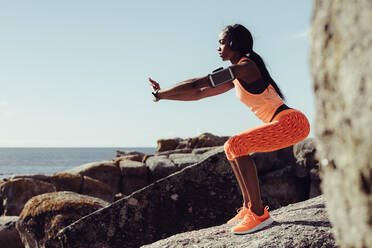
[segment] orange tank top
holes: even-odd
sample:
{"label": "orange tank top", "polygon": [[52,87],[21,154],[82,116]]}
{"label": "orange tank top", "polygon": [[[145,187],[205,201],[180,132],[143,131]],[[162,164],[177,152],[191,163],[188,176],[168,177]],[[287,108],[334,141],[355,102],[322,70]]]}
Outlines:
{"label": "orange tank top", "polygon": [[[263,92],[259,94],[253,94],[247,91],[240,83],[238,79],[234,79],[233,82],[236,90],[236,94],[240,101],[250,108],[253,113],[260,119],[265,123],[269,123],[271,119],[278,107],[285,103],[283,101],[277,93],[273,86],[269,84],[267,88]],[[237,63],[240,63],[248,58],[244,57]]]}

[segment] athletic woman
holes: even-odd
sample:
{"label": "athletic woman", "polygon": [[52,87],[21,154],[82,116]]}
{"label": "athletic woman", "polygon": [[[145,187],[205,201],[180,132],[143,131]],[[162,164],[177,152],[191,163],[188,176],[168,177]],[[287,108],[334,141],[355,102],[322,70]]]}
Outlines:
{"label": "athletic woman", "polygon": [[231,229],[234,234],[245,234],[260,230],[273,222],[268,211],[268,207],[263,207],[261,199],[256,167],[250,153],[257,152],[268,152],[281,149],[297,143],[306,138],[310,130],[310,125],[304,114],[297,110],[289,108],[284,102],[284,97],[281,91],[269,74],[262,59],[253,49],[253,41],[251,33],[243,25],[235,24],[224,29],[219,36],[219,43],[218,52],[223,61],[230,61],[232,65],[230,67],[236,79],[212,88],[208,76],[186,80],[166,89],[161,89],[157,82],[149,78],[150,84],[153,89],[154,101],[166,99],[187,101],[200,99],[224,93],[235,87],[237,96],[264,124],[233,136],[225,143],[224,147],[227,158],[231,165],[243,195],[243,205],[235,216],[226,223],[233,223],[240,221]]}

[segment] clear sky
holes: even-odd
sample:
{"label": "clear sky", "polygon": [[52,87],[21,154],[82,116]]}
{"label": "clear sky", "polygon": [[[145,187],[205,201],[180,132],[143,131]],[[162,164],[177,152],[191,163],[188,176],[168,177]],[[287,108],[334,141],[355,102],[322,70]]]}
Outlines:
{"label": "clear sky", "polygon": [[162,88],[187,79],[206,75],[216,68],[229,66],[229,62],[222,62],[217,54],[218,34],[226,25],[240,23],[249,28],[254,37],[254,48],[263,58],[271,74],[287,98],[287,104],[304,112],[312,124],[314,120],[314,100],[308,62],[309,58],[309,33],[312,11],[312,1],[284,0],[250,0],[228,1],[207,0],[167,1],[147,1],[143,0],[129,1],[66,0],[60,1],[40,0],[0,1],[0,147],[133,147],[156,146],[157,139],[176,137],[186,138],[197,136],[204,132],[229,136],[260,124],[256,116],[236,98],[234,90],[221,95],[193,102],[168,101],[153,102],[147,79],[150,76],[159,82]]}

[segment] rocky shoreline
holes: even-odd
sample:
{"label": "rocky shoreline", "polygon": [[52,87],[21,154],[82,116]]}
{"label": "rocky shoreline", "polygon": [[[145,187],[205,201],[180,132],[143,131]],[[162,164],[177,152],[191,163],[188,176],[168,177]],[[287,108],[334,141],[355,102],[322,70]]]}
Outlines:
{"label": "rocky shoreline", "polygon": [[[235,179],[224,153],[222,145],[229,137],[219,137],[207,133],[197,137],[183,140],[178,138],[158,141],[158,148],[155,154],[147,155],[132,151],[117,151],[116,157],[112,159],[83,165],[51,176],[37,175],[29,175],[12,177],[0,184],[0,219],[12,217],[12,225],[7,222],[7,226],[13,226],[14,237],[20,237],[6,247],[120,247],[124,244],[128,247],[136,247],[155,242],[173,235],[199,229],[222,225],[241,204],[241,195]],[[315,158],[315,141],[310,138],[294,146],[268,153],[253,153],[260,180],[263,202],[273,210],[295,203],[304,201],[320,195],[319,184],[318,162]],[[0,229],[0,242],[5,239],[1,230],[6,230],[3,225]],[[18,246],[21,239],[24,246]],[[147,235],[137,235],[138,231]]]}

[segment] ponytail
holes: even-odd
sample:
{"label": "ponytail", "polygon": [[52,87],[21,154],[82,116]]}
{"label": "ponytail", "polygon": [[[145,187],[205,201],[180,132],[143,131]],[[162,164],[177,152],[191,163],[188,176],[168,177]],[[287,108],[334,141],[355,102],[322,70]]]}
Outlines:
{"label": "ponytail", "polygon": [[272,78],[268,71],[262,58],[257,53],[252,50],[252,51],[249,52],[249,56],[248,57],[255,62],[259,69],[263,78],[263,80],[272,85],[273,87],[276,91],[279,96],[284,100],[285,100],[285,98],[280,89]]}
{"label": "ponytail", "polygon": [[259,69],[263,78],[267,83],[272,85],[276,91],[279,96],[285,101],[285,98],[281,91],[275,82],[271,77],[267,69],[263,60],[257,53],[253,51],[253,38],[249,30],[240,24],[228,25],[224,30],[230,39],[230,45],[231,49],[239,51],[242,55],[246,55],[255,62]]}

